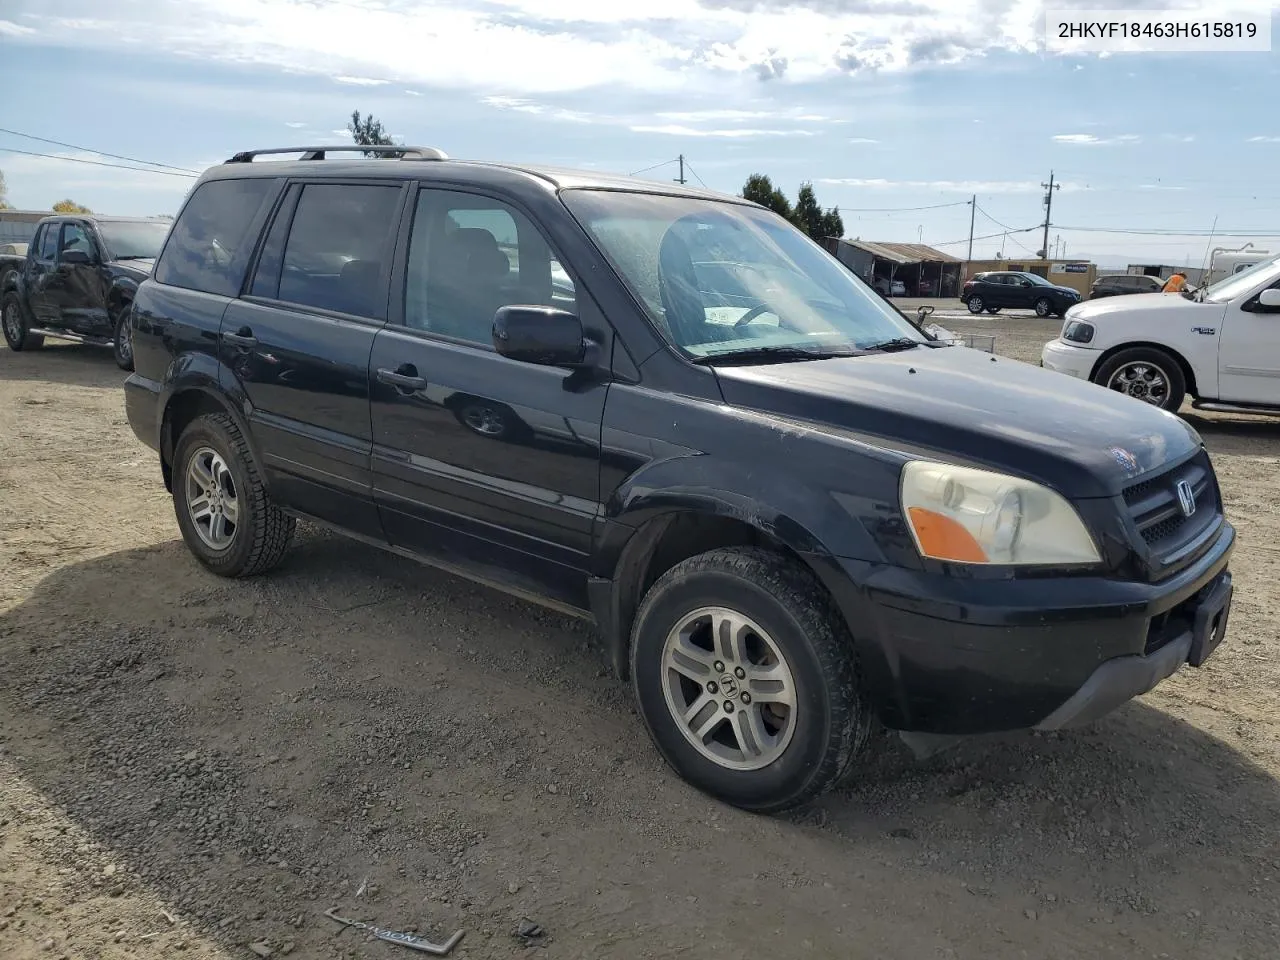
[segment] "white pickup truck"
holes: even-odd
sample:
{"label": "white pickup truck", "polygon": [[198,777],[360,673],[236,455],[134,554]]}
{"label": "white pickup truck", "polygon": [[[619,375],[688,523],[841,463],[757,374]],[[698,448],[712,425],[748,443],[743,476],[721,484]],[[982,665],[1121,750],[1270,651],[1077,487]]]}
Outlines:
{"label": "white pickup truck", "polygon": [[1152,294],[1119,296],[1077,304],[1067,311],[1059,337],[1043,346],[1041,365],[1045,368],[1090,381],[1176,413],[1189,394],[1196,409],[1280,414],[1280,255],[1267,260],[1212,285],[1187,294]]}

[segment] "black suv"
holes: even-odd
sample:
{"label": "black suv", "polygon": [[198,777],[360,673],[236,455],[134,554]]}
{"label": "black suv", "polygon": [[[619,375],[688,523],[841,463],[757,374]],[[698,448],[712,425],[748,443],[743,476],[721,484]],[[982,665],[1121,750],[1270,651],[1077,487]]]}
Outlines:
{"label": "black suv", "polygon": [[619,678],[629,678],[655,744],[680,775],[714,795],[751,810],[778,811],[813,797],[849,770],[877,720],[924,749],[933,735],[1069,726],[1093,719],[1211,653],[1223,635],[1232,591],[1228,560],[1234,543],[1209,458],[1192,427],[1145,404],[1038,368],[930,340],[820,247],[778,216],[744,199],[627,178],[447,159],[432,149],[397,147],[398,159],[335,159],[321,146],[292,161],[260,163],[248,152],[205,173],[191,192],[132,313],[136,370],[126,383],[127,412],[137,435],[156,449],[184,539],[201,563],[223,577],[257,575],[282,561],[299,517],[595,621]]}
{"label": "black suv", "polygon": [[1067,310],[1081,300],[1080,294],[1071,288],[1054,285],[1036,274],[1027,272],[980,272],[964,283],[960,298],[972,314],[979,314],[984,311],[994,314],[1001,308],[1032,309],[1040,317],[1063,316]]}
{"label": "black suv", "polygon": [[1144,275],[1115,274],[1099,277],[1092,286],[1090,292],[1090,300],[1114,296],[1161,292],[1163,288],[1163,281],[1157,277]]}

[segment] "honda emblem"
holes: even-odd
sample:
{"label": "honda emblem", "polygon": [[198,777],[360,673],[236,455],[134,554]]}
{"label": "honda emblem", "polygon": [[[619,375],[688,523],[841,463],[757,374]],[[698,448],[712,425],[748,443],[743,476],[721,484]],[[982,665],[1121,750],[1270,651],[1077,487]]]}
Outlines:
{"label": "honda emblem", "polygon": [[1196,509],[1195,494],[1189,482],[1186,479],[1177,481],[1176,490],[1180,507],[1184,517],[1189,517],[1193,515]]}

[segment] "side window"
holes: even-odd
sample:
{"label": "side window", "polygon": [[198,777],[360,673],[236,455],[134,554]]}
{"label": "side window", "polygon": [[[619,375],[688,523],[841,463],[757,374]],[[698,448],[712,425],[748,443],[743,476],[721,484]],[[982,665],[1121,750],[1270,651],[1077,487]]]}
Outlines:
{"label": "side window", "polygon": [[281,270],[289,228],[292,221],[298,197],[302,189],[300,185],[294,184],[289,189],[277,212],[261,250],[250,290],[250,295],[271,299],[278,298]]}
{"label": "side window", "polygon": [[405,298],[405,321],[408,326],[486,345],[491,344],[493,317],[499,307],[517,304],[552,306],[569,311],[576,311],[575,285],[540,232],[520,211],[500,200],[452,191],[425,189],[419,192],[409,246]]}
{"label": "side window", "polygon": [[200,185],[185,205],[172,229],[154,273],[156,282],[233,298],[239,293],[247,258],[257,236],[249,236],[250,229],[260,209],[274,189],[277,181],[265,177],[236,180],[213,180]]}
{"label": "side window", "polygon": [[401,185],[361,185],[309,184],[303,188],[285,246],[280,277],[278,298],[282,301],[376,319],[385,316],[384,258],[388,256],[401,190]]}
{"label": "side window", "polygon": [[44,225],[39,252],[40,259],[52,261],[56,259],[60,226],[56,223]]}
{"label": "side window", "polygon": [[75,251],[91,254],[93,250],[92,244],[81,224],[67,223],[63,225],[60,252]]}

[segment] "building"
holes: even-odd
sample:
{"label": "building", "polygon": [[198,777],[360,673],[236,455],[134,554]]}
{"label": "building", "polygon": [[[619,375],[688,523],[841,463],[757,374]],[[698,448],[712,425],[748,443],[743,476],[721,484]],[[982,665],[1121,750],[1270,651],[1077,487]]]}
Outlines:
{"label": "building", "polygon": [[1091,262],[1072,260],[1031,259],[1002,259],[979,261],[971,261],[965,264],[964,279],[968,279],[979,273],[988,272],[1023,272],[1038,275],[1054,284],[1075,290],[1083,296],[1087,297],[1098,274],[1097,266]]}
{"label": "building", "polygon": [[923,244],[877,242],[829,238],[823,243],[827,250],[865,281],[887,295],[893,294],[893,281],[902,281],[906,297],[956,297],[959,293],[963,263],[959,259]]}
{"label": "building", "polygon": [[34,211],[0,210],[0,243],[28,243],[34,235],[36,225],[41,219],[53,215],[50,211]]}

